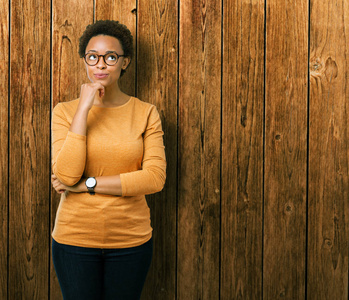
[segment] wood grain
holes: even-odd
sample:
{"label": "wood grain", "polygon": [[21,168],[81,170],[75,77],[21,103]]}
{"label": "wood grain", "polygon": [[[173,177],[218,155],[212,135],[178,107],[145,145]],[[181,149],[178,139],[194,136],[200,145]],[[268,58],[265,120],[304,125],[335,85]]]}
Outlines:
{"label": "wood grain", "polygon": [[138,34],[137,47],[138,51],[137,60],[137,95],[142,100],[155,104],[160,114],[162,122],[167,163],[167,176],[165,188],[162,192],[147,198],[151,213],[154,243],[154,252],[152,264],[143,292],[143,299],[176,299],[176,230],[177,174],[176,170],[177,166],[177,76],[178,62],[177,58],[178,50],[178,7],[176,1],[149,1],[139,0],[138,5]]}
{"label": "wood grain", "polygon": [[120,79],[120,88],[127,94],[135,96],[136,94],[135,84],[136,82],[136,69],[137,61],[136,54],[137,34],[136,30],[137,8],[137,0],[96,0],[96,4],[95,10],[96,20],[106,20],[104,19],[116,20],[123,24],[125,24],[132,34],[134,39],[134,57],[126,72]]}
{"label": "wood grain", "polygon": [[[86,72],[84,64],[78,53],[79,39],[88,24],[93,23],[93,17],[94,7],[93,0],[83,2],[74,0],[53,0],[52,5],[53,20],[52,27],[52,108],[59,102],[69,101],[78,98],[80,94],[80,89],[82,84],[89,81]],[[50,295],[51,299],[62,299],[61,291],[52,262],[51,263],[50,274],[51,278],[50,283]],[[53,188],[51,191],[51,230],[52,231],[59,202],[60,196]]]}
{"label": "wood grain", "polygon": [[223,2],[224,11],[223,20],[223,59],[222,144],[222,200],[221,275],[221,299],[262,299],[262,257],[263,235],[262,229],[263,195],[263,122],[264,86],[264,1],[236,1],[228,0]]}
{"label": "wood grain", "polygon": [[8,160],[9,156],[8,149],[8,100],[9,92],[8,88],[9,80],[9,76],[8,69],[9,65],[8,61],[9,51],[9,6],[7,2],[3,1],[0,4],[0,51],[1,55],[0,62],[0,99],[1,103],[0,116],[0,182],[1,186],[0,191],[0,275],[0,299],[7,299],[8,267],[8,186]]}
{"label": "wood grain", "polygon": [[50,1],[39,2],[31,0],[24,1],[19,0],[11,2],[11,55],[10,64],[11,68],[10,107],[10,144],[9,167],[10,171],[9,180],[9,282],[8,299],[46,299],[48,294],[49,244],[49,199],[50,133]]}
{"label": "wood grain", "polygon": [[267,1],[266,50],[266,93],[265,116],[265,151],[264,218],[263,299],[305,299],[306,221],[307,158],[307,80],[308,58],[308,1],[304,0],[295,2],[291,0],[277,1]]}
{"label": "wood grain", "polygon": [[179,73],[179,121],[178,192],[178,258],[177,287],[178,299],[218,299],[219,295],[220,227],[220,160],[221,94],[221,26],[220,20],[222,12],[221,1],[212,0],[204,1],[197,0],[193,1],[185,0],[180,2],[180,17],[179,24],[180,28]]}
{"label": "wood grain", "polygon": [[349,166],[349,134],[348,129],[349,119],[348,106],[349,92],[348,55],[347,57],[349,39],[346,33],[349,29],[349,4],[346,0],[325,3],[311,0],[310,37],[310,98],[309,159],[309,215],[308,274],[308,299],[348,299],[348,269],[349,227],[349,180],[348,176]]}
{"label": "wood grain", "polygon": [[79,97],[81,83],[88,82],[83,63],[78,54],[78,40],[86,26],[96,19],[115,19],[127,25],[133,34],[136,52],[133,62],[120,83],[125,92],[156,105],[162,118],[168,166],[166,186],[162,192],[148,198],[154,230],[154,257],[144,290],[142,299],[330,299],[348,299],[349,198],[348,57],[349,2],[345,0],[298,0],[192,0],[170,1],[120,0],[50,0],[36,1],[13,0],[0,2],[0,126],[0,290],[0,299],[63,299],[50,258],[50,236],[59,199],[54,190],[50,190],[50,109],[60,102]]}

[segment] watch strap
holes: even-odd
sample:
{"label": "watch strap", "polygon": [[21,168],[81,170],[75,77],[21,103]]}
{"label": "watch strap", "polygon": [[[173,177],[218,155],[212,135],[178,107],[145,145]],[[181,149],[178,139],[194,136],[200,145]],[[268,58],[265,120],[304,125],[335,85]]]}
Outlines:
{"label": "watch strap", "polygon": [[89,194],[91,195],[95,195],[94,187],[87,187],[88,189]]}

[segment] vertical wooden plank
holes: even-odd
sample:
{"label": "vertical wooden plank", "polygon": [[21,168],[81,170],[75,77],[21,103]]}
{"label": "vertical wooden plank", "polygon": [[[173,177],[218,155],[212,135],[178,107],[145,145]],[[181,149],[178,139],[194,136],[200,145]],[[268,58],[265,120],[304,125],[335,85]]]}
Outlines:
{"label": "vertical wooden plank", "polygon": [[9,79],[8,60],[9,50],[8,52],[9,44],[9,5],[8,1],[2,1],[0,4],[0,51],[1,55],[0,62],[0,99],[1,103],[0,116],[0,182],[1,186],[0,191],[0,266],[0,299],[7,299],[8,265],[8,184],[8,107],[8,87]]}
{"label": "vertical wooden plank", "polygon": [[278,0],[269,0],[267,4],[266,41],[266,77],[265,140],[265,169],[264,262],[264,287],[263,291],[264,299],[305,299],[305,291],[306,204],[307,160],[307,81],[308,59],[308,1]]}
{"label": "vertical wooden plank", "polygon": [[177,286],[178,299],[218,299],[219,295],[220,227],[220,170],[221,84],[221,1],[215,0],[182,0],[180,4],[179,101],[179,148],[178,157],[179,161],[178,180],[178,263]]}
{"label": "vertical wooden plank", "polygon": [[10,61],[11,73],[10,102],[10,140],[9,213],[9,299],[46,299],[48,295],[49,245],[49,194],[50,114],[50,1],[19,0],[11,2],[11,57]]}
{"label": "vertical wooden plank", "polygon": [[147,197],[151,212],[154,242],[154,254],[152,264],[143,293],[142,299],[176,299],[176,232],[177,166],[177,90],[178,50],[178,8],[177,1],[162,0],[156,1],[139,0],[138,4],[137,77],[137,95],[142,100],[155,104],[161,116],[167,162],[167,178],[164,190],[160,193]]}
{"label": "vertical wooden plank", "polygon": [[136,40],[137,36],[136,32],[137,0],[96,0],[96,7],[95,12],[96,16],[96,20],[106,20],[104,19],[116,20],[123,24],[125,24],[132,34],[134,38],[134,45],[135,55],[125,74],[120,78],[120,87],[122,91],[130,95],[135,95],[135,89],[136,67]]}
{"label": "vertical wooden plank", "polygon": [[223,70],[222,155],[222,215],[221,258],[221,299],[262,299],[262,257],[263,235],[262,231],[263,189],[263,116],[264,90],[264,0],[239,1],[225,0],[223,4]]}
{"label": "vertical wooden plank", "polygon": [[[53,21],[52,28],[52,108],[59,102],[69,101],[78,98],[80,94],[81,83],[90,82],[86,74],[84,63],[78,53],[79,39],[88,24],[93,23],[93,0],[88,1],[70,0],[52,0],[52,7]],[[60,287],[51,261],[50,282],[50,295],[51,299],[62,299]],[[51,231],[53,228],[56,213],[60,197],[52,188],[51,207]]]}
{"label": "vertical wooden plank", "polygon": [[348,176],[349,166],[349,133],[348,129],[349,119],[348,105],[349,93],[348,49],[349,39],[346,33],[349,29],[349,2],[345,0],[331,1],[315,1],[311,0],[310,34],[310,102],[309,155],[309,218],[308,275],[308,299],[348,299],[349,200],[349,180]]}

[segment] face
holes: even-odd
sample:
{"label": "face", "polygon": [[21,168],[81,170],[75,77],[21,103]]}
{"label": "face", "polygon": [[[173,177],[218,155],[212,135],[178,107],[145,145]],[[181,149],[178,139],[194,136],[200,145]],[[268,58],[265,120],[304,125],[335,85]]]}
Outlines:
{"label": "face", "polygon": [[[85,63],[87,74],[91,82],[100,82],[103,86],[107,87],[112,85],[117,84],[122,69],[126,69],[130,61],[129,57],[120,57],[115,65],[110,66],[105,63],[102,57],[100,57],[98,63],[93,66],[88,65],[85,61]],[[115,37],[103,35],[99,35],[91,38],[86,48],[85,53],[92,53],[98,55],[104,55],[109,52],[114,52],[120,55],[124,54],[121,44]],[[112,56],[107,59],[111,61],[117,56]],[[97,55],[92,58],[98,59]]]}

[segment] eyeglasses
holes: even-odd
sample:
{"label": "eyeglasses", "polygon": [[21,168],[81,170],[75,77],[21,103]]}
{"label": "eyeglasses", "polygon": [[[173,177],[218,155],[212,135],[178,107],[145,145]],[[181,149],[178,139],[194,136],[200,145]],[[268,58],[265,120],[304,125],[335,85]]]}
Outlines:
{"label": "eyeglasses", "polygon": [[90,66],[92,66],[96,65],[99,61],[100,57],[103,57],[103,61],[108,65],[111,66],[115,65],[118,61],[120,57],[125,57],[125,55],[119,55],[115,52],[110,52],[104,55],[99,55],[95,53],[89,53],[85,54],[84,58],[86,63]]}

